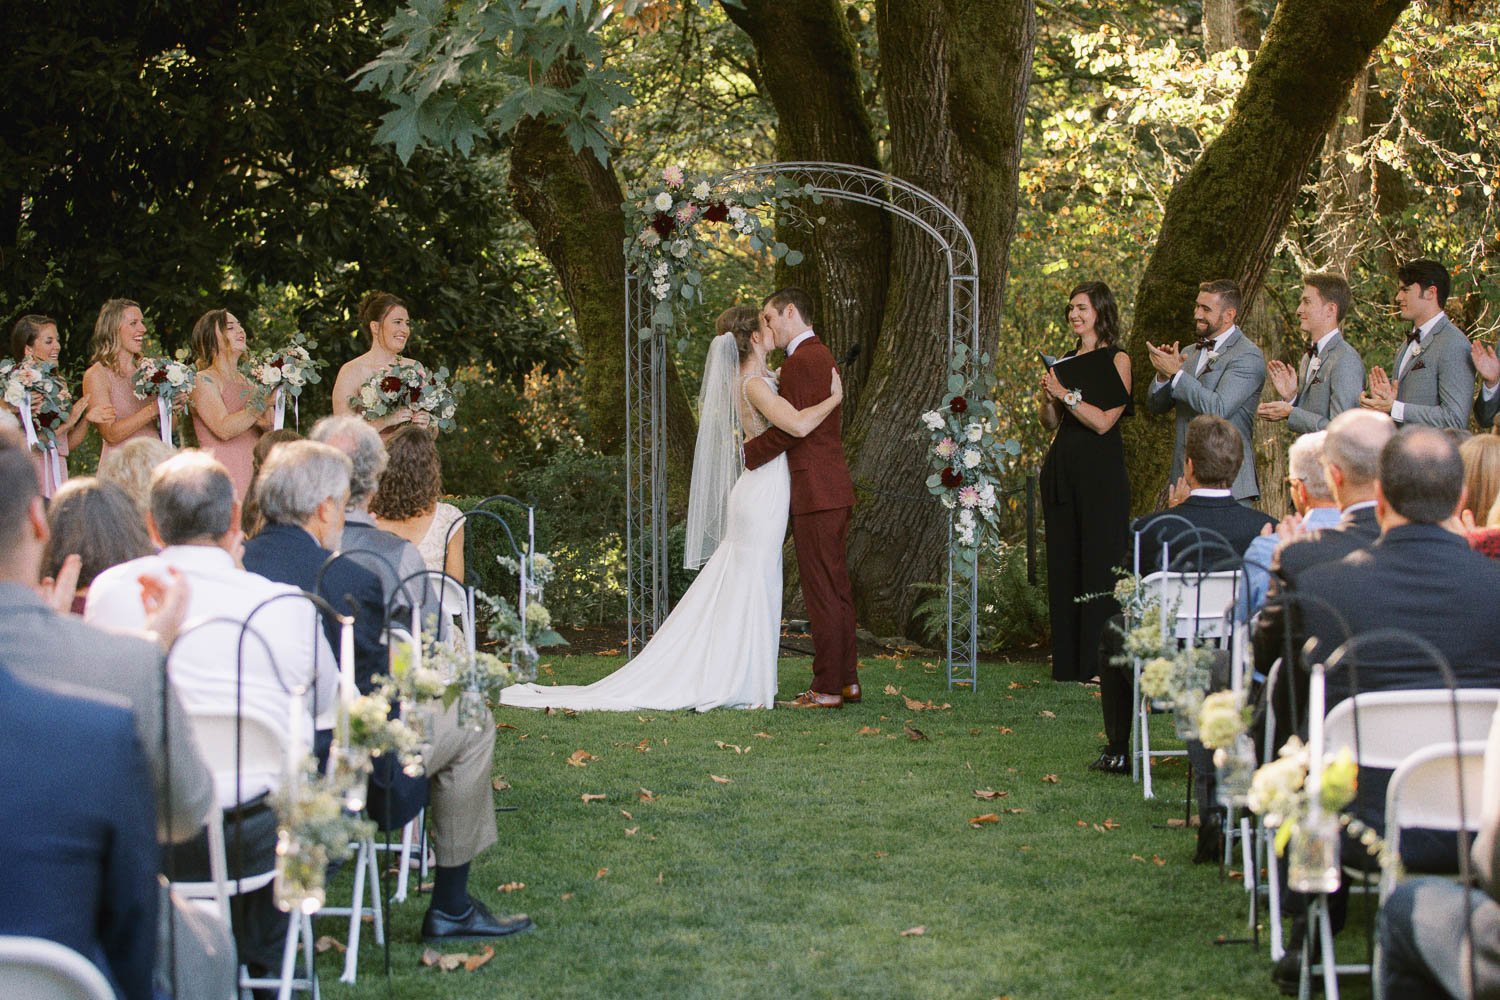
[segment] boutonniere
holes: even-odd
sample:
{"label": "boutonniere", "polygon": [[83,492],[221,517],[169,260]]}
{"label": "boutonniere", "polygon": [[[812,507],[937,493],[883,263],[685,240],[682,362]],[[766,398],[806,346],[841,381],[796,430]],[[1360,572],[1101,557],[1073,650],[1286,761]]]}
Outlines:
{"label": "boutonniere", "polygon": [[1321,367],[1321,357],[1317,355],[1314,355],[1308,365],[1308,373],[1311,375],[1315,375]]}
{"label": "boutonniere", "polygon": [[1410,352],[1411,359],[1419,358],[1423,351],[1423,345],[1421,341],[1413,342]]}
{"label": "boutonniere", "polygon": [[1206,352],[1207,362],[1203,370],[1203,374],[1207,374],[1213,370],[1213,366],[1220,356],[1221,352],[1211,349]]}

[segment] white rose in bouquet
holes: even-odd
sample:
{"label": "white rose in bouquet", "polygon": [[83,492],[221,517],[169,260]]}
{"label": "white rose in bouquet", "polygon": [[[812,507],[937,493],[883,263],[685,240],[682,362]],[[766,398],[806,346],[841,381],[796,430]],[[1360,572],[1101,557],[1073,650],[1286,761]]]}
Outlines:
{"label": "white rose in bouquet", "polygon": [[278,384],[282,379],[282,369],[269,365],[265,365],[262,370],[260,381],[265,385],[269,386]]}
{"label": "white rose in bouquet", "polygon": [[361,387],[359,394],[362,405],[366,408],[374,407],[378,402],[379,398],[374,386],[366,385]]}
{"label": "white rose in bouquet", "polygon": [[174,363],[168,366],[167,375],[167,381],[174,386],[181,386],[187,381],[188,373],[186,368],[180,364]]}
{"label": "white rose in bouquet", "polygon": [[981,453],[977,449],[969,448],[964,450],[962,458],[962,463],[965,468],[975,468],[981,463],[982,459]]}
{"label": "white rose in bouquet", "polygon": [[4,395],[4,399],[6,403],[14,407],[19,407],[25,402],[26,394],[24,386],[18,381],[12,380],[7,383]]}

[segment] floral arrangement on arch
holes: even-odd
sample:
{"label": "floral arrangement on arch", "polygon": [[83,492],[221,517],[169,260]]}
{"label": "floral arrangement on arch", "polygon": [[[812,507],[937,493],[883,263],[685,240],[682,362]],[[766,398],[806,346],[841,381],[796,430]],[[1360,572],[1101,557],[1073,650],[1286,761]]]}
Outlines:
{"label": "floral arrangement on arch", "polygon": [[[55,363],[29,359],[21,361],[6,359],[0,362],[0,384],[4,402],[15,409],[25,424],[28,414],[31,429],[43,451],[57,446],[56,428],[68,418],[74,398],[65,381],[56,371]],[[37,401],[33,410],[32,399]]]}
{"label": "floral arrangement on arch", "polygon": [[464,390],[462,383],[449,383],[449,370],[444,366],[431,373],[418,361],[399,360],[375,372],[348,401],[352,409],[366,418],[379,418],[406,408],[428,412],[439,431],[454,428],[457,400]]}
{"label": "floral arrangement on arch", "polygon": [[959,565],[966,575],[975,572],[979,552],[986,543],[998,539],[1001,479],[1010,458],[1020,454],[1020,443],[1014,439],[1001,440],[996,437],[995,386],[988,353],[979,355],[973,375],[968,374],[969,349],[960,343],[951,358],[946,395],[940,407],[922,414],[920,419],[929,433],[929,459],[934,471],[925,481],[928,489],[952,515]]}
{"label": "floral arrangement on arch", "polygon": [[174,411],[180,413],[185,412],[197,379],[197,372],[186,361],[164,356],[156,357],[147,356],[141,359],[132,380],[133,393],[136,397],[143,400],[152,399],[163,401]]}
{"label": "floral arrangement on arch", "polygon": [[623,241],[626,260],[656,301],[651,317],[651,327],[669,329],[674,323],[674,305],[701,301],[699,288],[710,241],[725,231],[747,239],[752,250],[769,249],[774,257],[793,267],[801,263],[804,254],[779,241],[762,214],[787,209],[790,195],[811,192],[811,186],[800,187],[780,177],[759,182],[745,180],[721,186],[702,176],[688,177],[680,164],[664,168],[659,181],[642,191],[632,191],[626,198],[627,231],[633,233]]}

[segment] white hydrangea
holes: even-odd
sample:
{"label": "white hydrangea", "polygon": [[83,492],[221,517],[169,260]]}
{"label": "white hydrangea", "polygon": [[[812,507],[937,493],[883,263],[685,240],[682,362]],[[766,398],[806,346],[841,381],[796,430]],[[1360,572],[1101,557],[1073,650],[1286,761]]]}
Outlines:
{"label": "white hydrangea", "polygon": [[982,462],[982,456],[979,450],[974,448],[965,448],[962,457],[962,463],[965,468],[971,469],[976,467]]}
{"label": "white hydrangea", "polygon": [[376,406],[379,401],[379,397],[375,388],[369,385],[365,385],[360,388],[360,398],[362,405],[366,408],[370,408]]}
{"label": "white hydrangea", "polygon": [[984,433],[984,429],[979,423],[970,423],[965,429],[965,435],[968,441],[972,443],[977,443],[981,441]]}
{"label": "white hydrangea", "polygon": [[674,257],[678,259],[682,259],[686,257],[690,249],[689,243],[685,240],[676,240],[672,243],[671,252]]}
{"label": "white hydrangea", "polygon": [[935,410],[926,412],[922,415],[921,419],[928,429],[934,431],[941,430],[945,425],[945,418]]}

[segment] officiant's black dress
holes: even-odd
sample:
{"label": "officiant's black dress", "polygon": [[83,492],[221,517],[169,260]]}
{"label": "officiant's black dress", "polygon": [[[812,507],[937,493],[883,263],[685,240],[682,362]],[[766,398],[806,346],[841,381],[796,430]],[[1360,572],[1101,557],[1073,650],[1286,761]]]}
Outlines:
{"label": "officiant's black dress", "polygon": [[[1086,681],[1100,672],[1098,651],[1105,624],[1120,609],[1112,597],[1097,597],[1081,604],[1077,599],[1085,595],[1111,594],[1128,545],[1130,498],[1119,420],[1103,435],[1091,430],[1066,409],[1042,467],[1040,482],[1045,522],[1054,681]],[[1127,417],[1134,409],[1115,368],[1114,357],[1123,349],[1110,345],[1077,357],[1072,353],[1054,369],[1062,385],[1081,390],[1085,401],[1106,410],[1124,404]]]}

